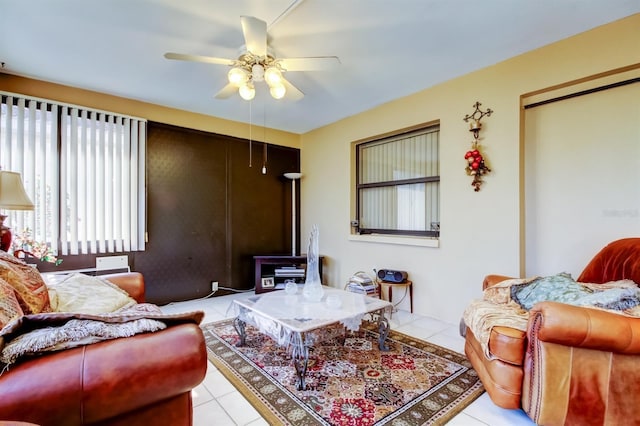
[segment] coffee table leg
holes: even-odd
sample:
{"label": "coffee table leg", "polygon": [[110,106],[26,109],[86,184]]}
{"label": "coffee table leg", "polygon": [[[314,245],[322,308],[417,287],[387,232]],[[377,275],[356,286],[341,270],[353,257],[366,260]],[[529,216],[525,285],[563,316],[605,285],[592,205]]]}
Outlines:
{"label": "coffee table leg", "polygon": [[388,320],[384,314],[384,312],[380,312],[378,315],[379,342],[379,350],[385,352],[390,350],[388,346],[387,346],[385,342],[390,330],[390,326]]}
{"label": "coffee table leg", "polygon": [[238,317],[237,316],[234,320],[233,325],[240,338],[240,341],[235,345],[239,347],[247,345],[246,344],[246,334],[245,327],[246,323]]}
{"label": "coffee table leg", "polygon": [[309,355],[309,349],[305,344],[298,346],[294,349],[294,353],[292,355],[294,366],[296,371],[297,379],[297,390],[306,390],[306,384],[305,379],[308,365]]}

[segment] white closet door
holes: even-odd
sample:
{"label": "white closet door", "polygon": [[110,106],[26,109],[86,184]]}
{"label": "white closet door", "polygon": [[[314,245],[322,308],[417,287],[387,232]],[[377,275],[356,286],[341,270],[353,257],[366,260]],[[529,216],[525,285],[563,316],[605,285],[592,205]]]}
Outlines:
{"label": "white closet door", "polygon": [[526,109],[525,114],[525,194],[526,276],[547,275],[569,271],[576,279],[586,264],[601,247],[618,238],[640,236],[640,82]]}

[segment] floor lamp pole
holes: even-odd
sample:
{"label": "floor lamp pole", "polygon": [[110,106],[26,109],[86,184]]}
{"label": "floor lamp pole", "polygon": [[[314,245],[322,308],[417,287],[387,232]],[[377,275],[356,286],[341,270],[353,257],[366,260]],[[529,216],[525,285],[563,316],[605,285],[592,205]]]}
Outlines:
{"label": "floor lamp pole", "polygon": [[296,256],[296,231],[297,227],[296,221],[297,217],[296,212],[296,180],[301,178],[301,173],[285,173],[284,176],[292,181],[292,221],[291,219],[292,224],[292,256]]}

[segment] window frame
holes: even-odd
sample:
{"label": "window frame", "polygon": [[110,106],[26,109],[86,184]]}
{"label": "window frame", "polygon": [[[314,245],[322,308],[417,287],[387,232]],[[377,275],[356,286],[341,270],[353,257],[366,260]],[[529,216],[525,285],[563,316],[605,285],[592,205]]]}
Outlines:
{"label": "window frame", "polygon": [[[35,241],[47,244],[54,254],[66,256],[139,251],[144,251],[146,247],[146,133],[147,119],[15,93],[0,91],[1,103],[17,107],[32,114],[20,112],[13,118],[12,113],[3,114],[1,119],[6,120],[7,126],[0,134],[0,145],[13,147],[1,157],[4,168],[21,174],[28,194],[36,206],[35,211],[7,211],[14,236],[27,229]],[[92,169],[82,162],[89,153],[90,145],[94,150],[89,158],[96,161],[114,161],[115,172],[103,175],[102,179],[120,179],[117,191],[112,188],[105,194],[113,201],[109,210],[98,215],[94,214],[97,205],[95,196],[87,196],[94,189],[88,186]],[[98,223],[113,221],[110,211],[117,208],[125,215],[129,211],[129,218],[118,223],[119,227],[109,234],[99,235],[94,232],[71,232],[74,226],[78,227],[78,221]],[[28,127],[47,128],[47,158],[43,161],[41,150],[46,148],[33,149],[33,138],[44,139],[22,130]],[[101,116],[114,126],[100,132],[87,122]],[[110,139],[99,146],[107,149],[105,157],[96,155],[96,142],[91,139],[99,136]],[[54,120],[31,122],[35,117],[36,111],[56,116]],[[44,161],[49,170],[44,178],[31,163],[39,164]],[[47,183],[47,196],[42,195],[35,187]],[[79,160],[73,163],[69,162],[70,148]],[[75,186],[81,179],[85,190],[80,194]],[[71,209],[71,202],[83,212],[76,214]],[[119,151],[111,153],[117,144]],[[124,196],[126,202],[118,203]],[[69,194],[75,187],[76,193]],[[55,175],[48,175],[51,169]],[[71,177],[73,185],[68,184]],[[81,127],[80,120],[85,121]]]}
{"label": "window frame", "polygon": [[[352,235],[367,236],[410,237],[417,237],[425,239],[440,239],[440,219],[439,215],[440,205],[440,177],[439,173],[440,167],[440,121],[434,121],[362,140],[353,142],[352,148],[354,156],[353,189],[353,201],[352,208],[355,218],[351,223]],[[438,221],[424,224],[426,230],[407,230],[371,228],[361,227],[362,199],[361,195],[363,190],[374,188],[397,187],[414,184],[425,184],[438,182]],[[361,183],[361,151],[363,147],[396,141],[402,141],[408,137],[433,132],[438,132],[437,149],[438,175],[432,175],[412,178],[387,181],[379,181],[367,183]],[[437,223],[436,229],[432,229],[433,223]]]}

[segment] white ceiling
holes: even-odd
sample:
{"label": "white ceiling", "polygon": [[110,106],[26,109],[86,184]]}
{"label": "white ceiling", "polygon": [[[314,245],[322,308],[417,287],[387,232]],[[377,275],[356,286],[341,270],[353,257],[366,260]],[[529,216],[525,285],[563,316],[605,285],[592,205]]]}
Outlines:
{"label": "white ceiling", "polygon": [[250,122],[250,104],[236,95],[224,101],[213,97],[226,83],[227,66],[168,60],[162,56],[168,51],[236,59],[244,41],[240,24],[240,15],[254,16],[267,22],[270,44],[277,57],[338,56],[342,64],[334,71],[288,72],[285,77],[306,94],[299,102],[272,99],[259,89],[251,108],[251,121],[256,124],[297,133],[303,133],[450,79],[606,23],[640,12],[640,0],[290,0],[47,0],[0,0],[0,61],[5,63],[4,72],[25,76],[243,122]]}

